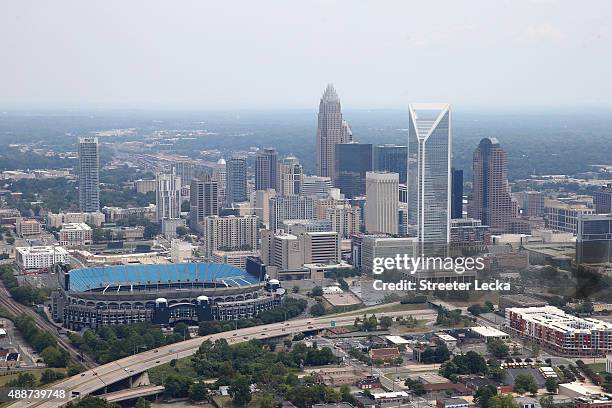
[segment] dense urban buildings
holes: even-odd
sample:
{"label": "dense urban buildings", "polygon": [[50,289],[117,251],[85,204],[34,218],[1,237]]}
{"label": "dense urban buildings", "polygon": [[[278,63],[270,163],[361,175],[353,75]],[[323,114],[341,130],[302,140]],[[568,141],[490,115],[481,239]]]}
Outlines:
{"label": "dense urban buildings", "polygon": [[368,172],[366,178],[366,197],[365,228],[368,233],[377,233],[398,234],[398,223],[399,219],[398,210],[398,203],[399,176],[397,173],[377,172]]}
{"label": "dense urban buildings", "polygon": [[310,197],[294,195],[290,195],[282,197],[277,196],[269,199],[269,218],[270,230],[274,231],[280,228],[281,224],[286,220],[305,219],[314,219],[314,199]]}
{"label": "dense urban buildings", "polygon": [[509,232],[510,221],[513,219],[512,202],[508,189],[507,168],[507,157],[496,138],[483,138],[473,155],[473,174],[472,193],[470,198],[468,215],[472,218],[481,220],[484,224],[489,226],[492,233],[497,234]]}
{"label": "dense urban buildings", "polygon": [[214,216],[206,217],[203,221],[198,224],[203,238],[203,243],[202,245],[205,257],[210,257],[215,250],[254,250],[258,249],[258,237],[259,233],[258,226],[258,218],[252,214],[245,216]]}
{"label": "dense urban buildings", "polygon": [[191,182],[196,175],[196,167],[192,161],[188,159],[178,160],[172,163],[170,168],[170,172],[175,174],[180,177],[182,186],[189,186]]}
{"label": "dense urban buildings", "polygon": [[248,200],[247,191],[247,165],[246,158],[241,156],[236,156],[227,160],[226,169],[226,188],[225,190],[226,200],[228,204],[243,202]]}
{"label": "dense urban buildings", "polygon": [[553,230],[577,234],[578,224],[578,219],[580,215],[594,214],[596,211],[583,204],[566,203],[556,200],[552,200],[546,199],[544,206],[544,218],[546,227]]}
{"label": "dense urban buildings", "polygon": [[333,178],[335,173],[334,165],[335,161],[335,145],[342,143],[347,143],[352,141],[352,132],[347,122],[343,120],[341,108],[340,100],[332,84],[327,87],[320,101],[319,107],[317,132],[316,139],[316,156],[315,161],[316,165],[317,175],[327,177]]}
{"label": "dense urban buildings", "polygon": [[332,182],[330,177],[312,176],[304,176],[301,194],[307,196],[322,196],[324,197],[328,195],[331,188],[333,187]]}
{"label": "dense urban buildings", "polygon": [[278,174],[277,175],[278,167],[278,152],[273,148],[266,148],[257,154],[255,161],[255,189],[260,190],[273,189],[277,190]]}
{"label": "dense urban buildings", "polygon": [[81,212],[97,212],[100,210],[99,163],[99,153],[98,138],[79,138],[78,150],[79,182],[79,207]]}
{"label": "dense urban buildings", "polygon": [[439,252],[448,244],[450,237],[450,200],[451,191],[450,187],[451,153],[452,142],[451,133],[451,113],[449,104],[411,104],[409,108],[408,156],[408,234],[417,238],[421,246],[421,253]]}
{"label": "dense urban buildings", "polygon": [[375,146],[373,150],[372,169],[376,171],[391,172],[398,173],[399,177],[399,181],[401,184],[405,184],[407,180],[407,171],[408,147],[404,146],[389,144]]}
{"label": "dense urban buildings", "polygon": [[336,144],[335,153],[335,162],[334,167],[335,171],[334,180],[334,186],[340,189],[347,199],[365,195],[366,173],[372,170],[372,144],[362,144],[354,142],[349,143]]}
{"label": "dense urban buildings", "polygon": [[593,194],[593,202],[596,214],[608,214],[612,213],[612,183],[604,186],[598,191]]}

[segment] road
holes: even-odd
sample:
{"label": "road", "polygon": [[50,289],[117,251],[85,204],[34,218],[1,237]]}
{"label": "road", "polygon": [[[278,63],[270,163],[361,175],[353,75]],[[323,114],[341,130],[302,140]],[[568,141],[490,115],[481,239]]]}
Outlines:
{"label": "road", "polygon": [[0,305],[15,316],[27,315],[33,318],[35,323],[40,329],[51,333],[56,340],[59,347],[67,351],[70,355],[72,361],[78,365],[85,365],[86,368],[94,368],[97,364],[89,356],[83,356],[84,361],[81,361],[79,352],[65,339],[60,336],[57,327],[30,308],[20,304],[12,299],[8,291],[2,282],[0,282]]}
{"label": "road", "polygon": [[[226,339],[230,345],[255,339],[264,339],[289,335],[299,332],[329,328],[333,320],[336,326],[348,326],[354,323],[355,315],[347,316],[333,316],[295,320],[247,328],[195,338],[133,355],[98,367],[54,384],[51,389],[65,389],[72,399],[89,394],[104,388],[108,385],[130,377],[171,361],[193,355],[204,341],[211,340]],[[54,399],[43,401],[19,401],[10,406],[17,408],[31,407],[52,408],[65,404],[67,400]],[[421,310],[377,313],[376,316],[400,316],[413,315],[433,318],[437,312],[428,309]]]}

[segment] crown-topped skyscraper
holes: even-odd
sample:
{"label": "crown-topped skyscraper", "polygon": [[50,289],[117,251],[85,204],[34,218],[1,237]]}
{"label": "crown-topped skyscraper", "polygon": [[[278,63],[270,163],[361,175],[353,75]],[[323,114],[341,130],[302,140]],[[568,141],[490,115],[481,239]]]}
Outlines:
{"label": "crown-topped skyscraper", "polygon": [[341,108],[340,100],[332,84],[329,84],[321,97],[319,108],[316,147],[316,165],[317,175],[332,178],[334,177],[335,145],[342,143],[347,143],[352,141],[352,132],[347,122],[343,120]]}

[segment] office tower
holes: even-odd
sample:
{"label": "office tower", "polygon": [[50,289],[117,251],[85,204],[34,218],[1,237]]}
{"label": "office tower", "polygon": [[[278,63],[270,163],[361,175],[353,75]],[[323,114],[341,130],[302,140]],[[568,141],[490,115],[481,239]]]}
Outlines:
{"label": "office tower", "polygon": [[463,217],[463,170],[452,169],[451,176],[451,219],[459,219]]}
{"label": "office tower", "polygon": [[348,198],[352,198],[364,195],[365,191],[365,180],[367,172],[372,170],[372,144],[361,144],[353,142],[349,143],[337,144],[335,152],[335,163],[334,186],[339,189]]}
{"label": "office tower", "polygon": [[156,175],[156,220],[161,223],[163,219],[168,220],[180,218],[180,204],[181,180],[179,176],[173,173],[160,173]]}
{"label": "office tower", "polygon": [[211,216],[219,214],[218,185],[218,182],[212,179],[208,174],[199,179],[195,178],[191,181],[190,196],[190,221],[192,228],[198,228],[197,224],[204,220],[205,217]]}
{"label": "office tower", "polygon": [[530,217],[542,217],[544,214],[544,194],[540,192],[534,191],[527,191],[523,193],[523,215]]}
{"label": "office tower", "polygon": [[257,190],[251,194],[251,206],[254,211],[255,215],[258,217],[265,228],[269,228],[269,202],[271,198],[276,196],[276,190],[272,189],[265,190]]}
{"label": "office tower", "polygon": [[408,165],[408,223],[409,235],[417,238],[421,246],[420,253],[438,252],[448,244],[450,237],[450,178],[452,138],[451,133],[451,112],[449,104],[411,104],[409,108]]}
{"label": "office tower", "polygon": [[347,122],[343,120],[341,108],[340,100],[333,86],[329,83],[320,101],[318,119],[318,123],[316,141],[316,165],[317,175],[327,177],[334,177],[335,145],[352,141],[352,132]]}
{"label": "office tower", "polygon": [[278,190],[281,196],[294,195],[299,195],[301,192],[303,181],[303,170],[298,160],[295,156],[291,155],[282,160],[278,166],[279,182]]}
{"label": "office tower", "polygon": [[325,217],[331,224],[332,230],[337,232],[342,239],[347,239],[360,231],[361,219],[361,209],[347,204],[343,204],[325,208]]}
{"label": "office tower", "polygon": [[544,219],[546,228],[557,231],[568,232],[573,234],[577,234],[578,226],[578,220],[580,216],[595,214],[594,210],[583,204],[577,203],[567,203],[555,200],[550,200],[546,199],[544,207]]}
{"label": "office tower", "polygon": [[406,203],[407,205],[408,199],[408,189],[406,184],[400,184],[399,187],[399,202],[402,203]]}
{"label": "office tower", "polygon": [[226,200],[226,186],[227,182],[226,165],[226,161],[222,158],[213,166],[212,179],[218,182],[218,187],[219,208],[221,208],[223,204]]}
{"label": "office tower", "polygon": [[405,184],[407,180],[407,170],[408,146],[404,146],[389,144],[374,146],[372,166],[375,171],[393,172],[399,174],[399,179],[401,184]]}
{"label": "office tower", "polygon": [[258,217],[250,214],[245,216],[229,216],[223,217],[215,216],[205,217],[200,224],[203,237],[202,239],[204,256],[210,257],[214,251],[221,249],[224,250],[254,250],[258,249]]}
{"label": "office tower", "polygon": [[586,215],[580,213],[578,220],[576,242],[576,260],[578,264],[585,263],[590,263],[603,264],[612,262],[612,214]]}
{"label": "office tower", "polygon": [[290,196],[272,197],[269,202],[269,208],[270,214],[269,216],[270,230],[274,231],[280,228],[283,221],[287,220],[304,219],[314,219],[314,202],[313,198],[309,197],[294,195],[288,195]]}
{"label": "office tower", "polygon": [[277,189],[278,175],[277,176],[278,162],[278,154],[274,148],[265,148],[262,152],[258,153],[255,160],[255,190]]}
{"label": "office tower", "polygon": [[78,154],[79,166],[79,207],[81,212],[97,212],[100,210],[99,195],[99,155],[98,138],[79,138]]}
{"label": "office tower", "polygon": [[330,177],[312,176],[304,176],[302,186],[301,195],[308,196],[319,196],[326,197],[332,187],[332,182]]}
{"label": "office tower", "polygon": [[612,182],[606,186],[602,186],[602,188],[598,191],[593,194],[593,202],[596,214],[608,214],[612,213]]}
{"label": "office tower", "polygon": [[398,208],[398,235],[403,236],[407,236],[408,234],[408,208],[406,203],[400,202]]}
{"label": "office tower", "polygon": [[247,191],[247,167],[246,158],[241,156],[240,157],[236,156],[228,160],[226,166],[226,200],[228,204],[239,202],[243,202],[248,200]]}
{"label": "office tower", "polygon": [[507,170],[507,157],[496,138],[483,138],[476,149],[473,156],[473,180],[472,195],[469,204],[469,218],[480,219],[484,225],[489,226],[492,234],[508,232],[510,222],[513,218],[513,203],[508,189]]}
{"label": "office tower", "polygon": [[377,233],[398,234],[398,203],[399,176],[397,173],[375,172],[368,172],[366,176],[366,201],[365,224],[367,233]]}
{"label": "office tower", "polygon": [[261,258],[264,263],[275,267],[282,271],[292,270],[295,271],[300,269],[306,264],[334,265],[339,263],[341,258],[341,251],[339,235],[335,232],[307,232],[296,235],[284,232],[276,232],[268,230],[262,230],[261,235]]}
{"label": "office tower", "polygon": [[195,176],[196,168],[193,162],[189,160],[178,160],[171,164],[171,172],[173,172],[181,178],[181,183],[183,187],[188,186],[192,183],[191,182]]}

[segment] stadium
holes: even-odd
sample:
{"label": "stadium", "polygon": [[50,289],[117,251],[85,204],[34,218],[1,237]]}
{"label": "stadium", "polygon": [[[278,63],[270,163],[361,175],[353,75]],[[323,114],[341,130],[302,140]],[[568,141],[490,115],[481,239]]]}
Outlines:
{"label": "stadium", "polygon": [[253,317],[264,311],[278,307],[284,299],[285,291],[277,280],[268,280],[263,276],[256,276],[230,265],[210,263],[182,263],[178,264],[144,265],[128,265],[83,268],[58,272],[59,287],[52,295],[52,314],[55,321],[72,330],[87,328],[96,329],[103,326],[149,321],[158,324],[172,325],[178,322],[196,323],[203,320],[233,320]]}

